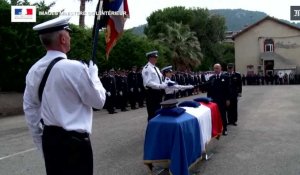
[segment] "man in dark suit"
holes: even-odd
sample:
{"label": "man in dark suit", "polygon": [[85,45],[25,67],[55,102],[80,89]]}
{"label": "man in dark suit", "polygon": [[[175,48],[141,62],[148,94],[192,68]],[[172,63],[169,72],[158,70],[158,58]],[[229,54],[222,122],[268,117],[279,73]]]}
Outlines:
{"label": "man in dark suit", "polygon": [[229,63],[227,66],[227,74],[229,78],[230,82],[230,104],[227,110],[228,121],[230,125],[238,126],[237,125],[236,121],[237,123],[238,112],[237,107],[238,109],[238,97],[240,97],[242,92],[242,81],[241,74],[237,72],[234,71],[234,65],[233,63]]}
{"label": "man in dark suit", "polygon": [[229,79],[227,75],[222,73],[221,71],[222,69],[220,64],[215,64],[214,66],[214,70],[215,74],[211,76],[206,84],[207,96],[208,97],[209,97],[218,105],[220,113],[221,113],[223,125],[223,135],[227,135],[227,123],[226,110],[226,106],[230,106],[230,96]]}

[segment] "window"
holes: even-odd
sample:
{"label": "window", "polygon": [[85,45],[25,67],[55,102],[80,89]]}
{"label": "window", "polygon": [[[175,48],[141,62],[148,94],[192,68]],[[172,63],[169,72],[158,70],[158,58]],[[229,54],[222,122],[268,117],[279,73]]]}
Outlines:
{"label": "window", "polygon": [[266,44],[265,47],[265,52],[273,52],[273,44]]}
{"label": "window", "polygon": [[264,42],[264,52],[274,52],[274,41],[271,39],[266,39]]}

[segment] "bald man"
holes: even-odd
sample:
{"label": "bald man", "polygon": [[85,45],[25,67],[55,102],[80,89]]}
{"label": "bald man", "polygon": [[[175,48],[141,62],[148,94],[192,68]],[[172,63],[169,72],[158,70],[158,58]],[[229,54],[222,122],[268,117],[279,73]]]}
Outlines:
{"label": "bald man", "polygon": [[222,73],[222,68],[220,64],[215,64],[214,67],[214,75],[212,75],[207,83],[207,97],[210,97],[218,106],[222,117],[223,127],[223,135],[227,135],[227,123],[226,110],[226,106],[229,106],[230,104],[230,94],[229,81],[229,77],[225,74]]}

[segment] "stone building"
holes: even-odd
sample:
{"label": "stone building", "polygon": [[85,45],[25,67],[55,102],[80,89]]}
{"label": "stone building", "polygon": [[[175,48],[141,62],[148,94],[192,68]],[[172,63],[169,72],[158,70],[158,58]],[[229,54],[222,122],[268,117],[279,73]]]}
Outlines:
{"label": "stone building", "polygon": [[235,48],[235,59],[236,71],[246,75],[247,74],[257,74],[264,75],[285,74],[285,73],[289,74],[293,73],[300,74],[300,28],[294,26],[281,21],[272,17],[268,16],[244,29],[240,32],[233,36]]}

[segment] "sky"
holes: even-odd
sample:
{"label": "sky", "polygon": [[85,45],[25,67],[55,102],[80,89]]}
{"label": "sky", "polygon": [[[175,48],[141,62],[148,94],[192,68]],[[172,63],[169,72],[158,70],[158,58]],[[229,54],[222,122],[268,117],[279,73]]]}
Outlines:
{"label": "sky", "polygon": [[[125,29],[135,27],[147,23],[146,18],[154,11],[168,7],[178,6],[191,7],[197,7],[211,9],[242,9],[254,11],[259,11],[267,13],[267,14],[276,18],[288,20],[290,21],[290,6],[300,6],[300,0],[128,0],[128,4],[130,13],[130,18],[126,21],[125,25]],[[65,12],[79,12],[80,0],[45,0],[46,4],[50,4],[52,2],[56,2],[56,5],[49,11],[56,12],[64,9]],[[94,12],[97,4],[97,0],[93,0],[92,2],[86,2],[86,12]],[[85,19],[86,25],[90,27],[93,25],[94,16],[87,15]],[[71,23],[78,24],[79,17],[75,15],[71,19]],[[39,1],[40,0],[31,0],[32,3]],[[293,21],[296,22],[300,22],[300,21]]]}

